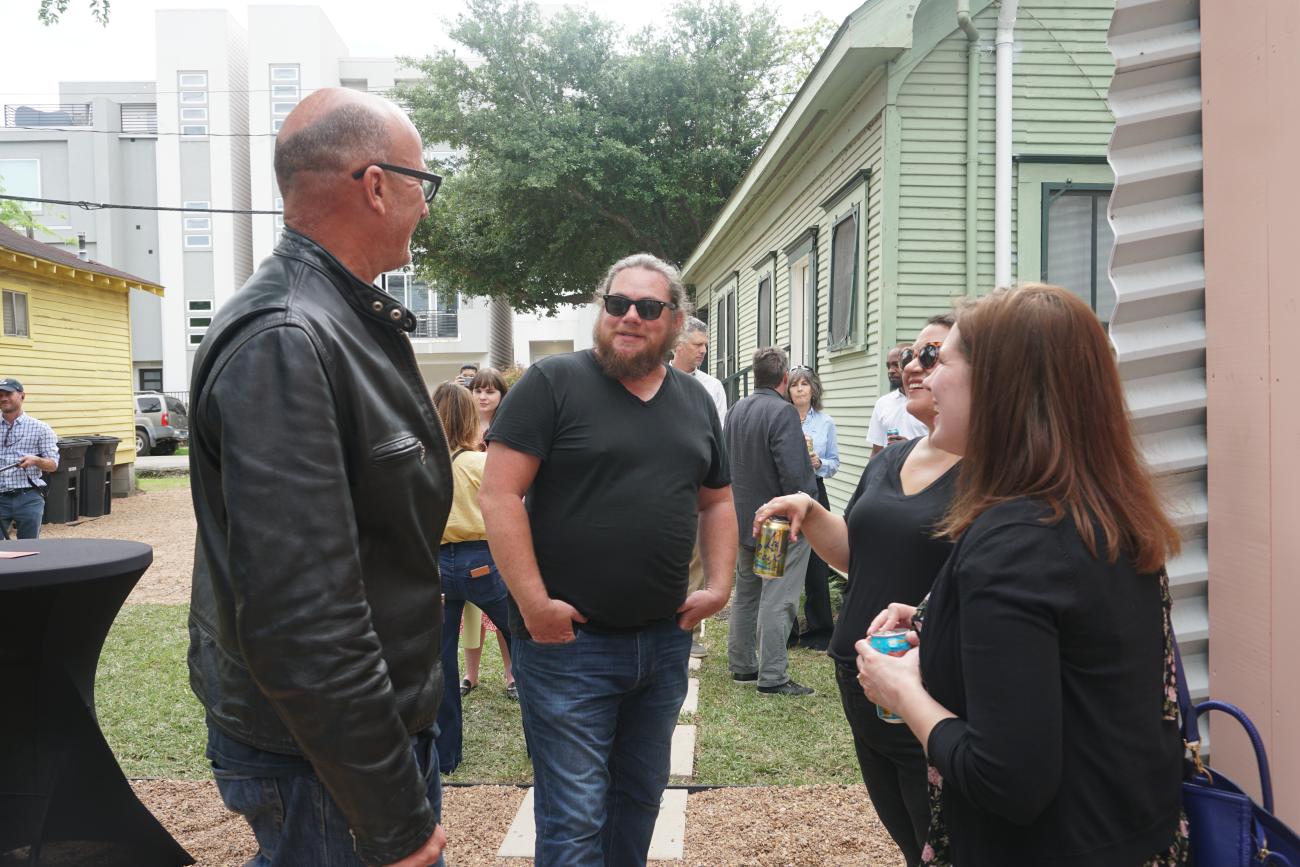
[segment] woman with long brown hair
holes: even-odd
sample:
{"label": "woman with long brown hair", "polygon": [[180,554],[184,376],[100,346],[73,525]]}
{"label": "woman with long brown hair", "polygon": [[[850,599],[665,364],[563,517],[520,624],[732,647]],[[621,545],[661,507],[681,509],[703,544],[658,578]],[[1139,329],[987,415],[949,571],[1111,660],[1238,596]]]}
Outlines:
{"label": "woman with long brown hair", "polygon": [[[491,367],[478,369],[466,385],[472,394],[477,411],[478,425],[478,450],[486,450],[485,437],[500,404],[509,389],[509,385],[499,371]],[[483,645],[487,631],[487,623],[481,610],[472,603],[467,603],[464,613],[464,645],[466,665],[465,676],[460,683],[460,692],[463,697],[479,685]],[[506,696],[513,701],[518,700],[507,636],[497,631],[496,636],[502,658]]]}
{"label": "woman with long brown hair", "polygon": [[963,308],[927,380],[938,411],[932,441],[943,450],[962,456],[955,495],[941,530],[957,542],[921,610],[894,604],[877,616],[871,629],[910,626],[919,649],[893,659],[858,641],[858,676],[869,698],[898,712],[927,751],[932,817],[923,864],[968,866],[1017,864],[1122,867],[1184,864],[1188,853],[1180,790],[1182,748],[1176,723],[1168,589],[1162,566],[1180,542],[1138,454],[1110,344],[1095,314],[1071,293],[1058,287],[1035,284],[996,292]]}
{"label": "woman with long brown hair", "polygon": [[510,639],[507,605],[508,592],[489,551],[482,514],[478,504],[478,491],[481,484],[486,455],[478,449],[478,419],[474,401],[468,389],[454,382],[438,385],[433,396],[434,405],[443,424],[451,454],[453,486],[452,508],[441,541],[439,562],[444,600],[441,649],[444,680],[444,696],[438,712],[438,754],[442,773],[452,773],[461,758],[462,722],[457,651],[463,607],[471,601],[484,611],[508,644]]}

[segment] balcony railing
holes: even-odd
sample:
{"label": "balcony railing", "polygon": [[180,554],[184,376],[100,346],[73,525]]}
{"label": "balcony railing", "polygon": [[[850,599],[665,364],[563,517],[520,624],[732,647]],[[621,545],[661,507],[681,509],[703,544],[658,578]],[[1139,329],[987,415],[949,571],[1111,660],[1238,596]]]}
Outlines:
{"label": "balcony railing", "polygon": [[4,111],[5,127],[88,127],[93,125],[92,104],[80,104],[16,105],[6,105]]}
{"label": "balcony railing", "polygon": [[427,311],[416,311],[417,327],[410,335],[412,339],[457,339],[459,335],[458,324],[458,313],[450,313]]}
{"label": "balcony railing", "polygon": [[727,399],[728,407],[733,405],[742,398],[749,395],[752,366],[738,371],[724,378],[722,382]]}

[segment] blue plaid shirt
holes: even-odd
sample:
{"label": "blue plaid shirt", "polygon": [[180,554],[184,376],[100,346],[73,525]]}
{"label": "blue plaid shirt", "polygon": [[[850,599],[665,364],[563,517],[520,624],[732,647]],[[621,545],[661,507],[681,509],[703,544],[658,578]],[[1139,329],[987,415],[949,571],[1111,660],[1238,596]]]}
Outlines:
{"label": "blue plaid shirt", "polygon": [[50,426],[22,412],[11,424],[0,417],[0,467],[6,468],[0,472],[0,492],[16,489],[28,489],[33,482],[39,487],[45,487],[41,471],[35,467],[9,469],[26,455],[34,455],[55,460],[56,467],[60,458],[56,435]]}

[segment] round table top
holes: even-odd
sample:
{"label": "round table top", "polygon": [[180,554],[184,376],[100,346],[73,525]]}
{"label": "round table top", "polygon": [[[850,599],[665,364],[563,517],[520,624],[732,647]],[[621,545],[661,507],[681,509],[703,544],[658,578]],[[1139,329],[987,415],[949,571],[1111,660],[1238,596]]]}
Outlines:
{"label": "round table top", "polygon": [[0,540],[0,552],[36,551],[34,555],[0,560],[0,591],[53,586],[119,576],[134,571],[143,572],[152,562],[152,548],[148,545],[134,541],[94,539],[32,539],[26,540]]}

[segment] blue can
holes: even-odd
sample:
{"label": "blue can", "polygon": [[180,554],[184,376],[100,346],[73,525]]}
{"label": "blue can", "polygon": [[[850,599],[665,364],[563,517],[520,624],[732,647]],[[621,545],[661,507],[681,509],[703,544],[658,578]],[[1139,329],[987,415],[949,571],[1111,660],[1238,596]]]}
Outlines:
{"label": "blue can", "polygon": [[[907,639],[907,630],[902,629],[878,631],[868,636],[869,643],[876,651],[893,656],[902,656],[912,647]],[[904,724],[903,718],[884,707],[877,704],[876,711],[878,718],[885,722],[893,724]]]}

